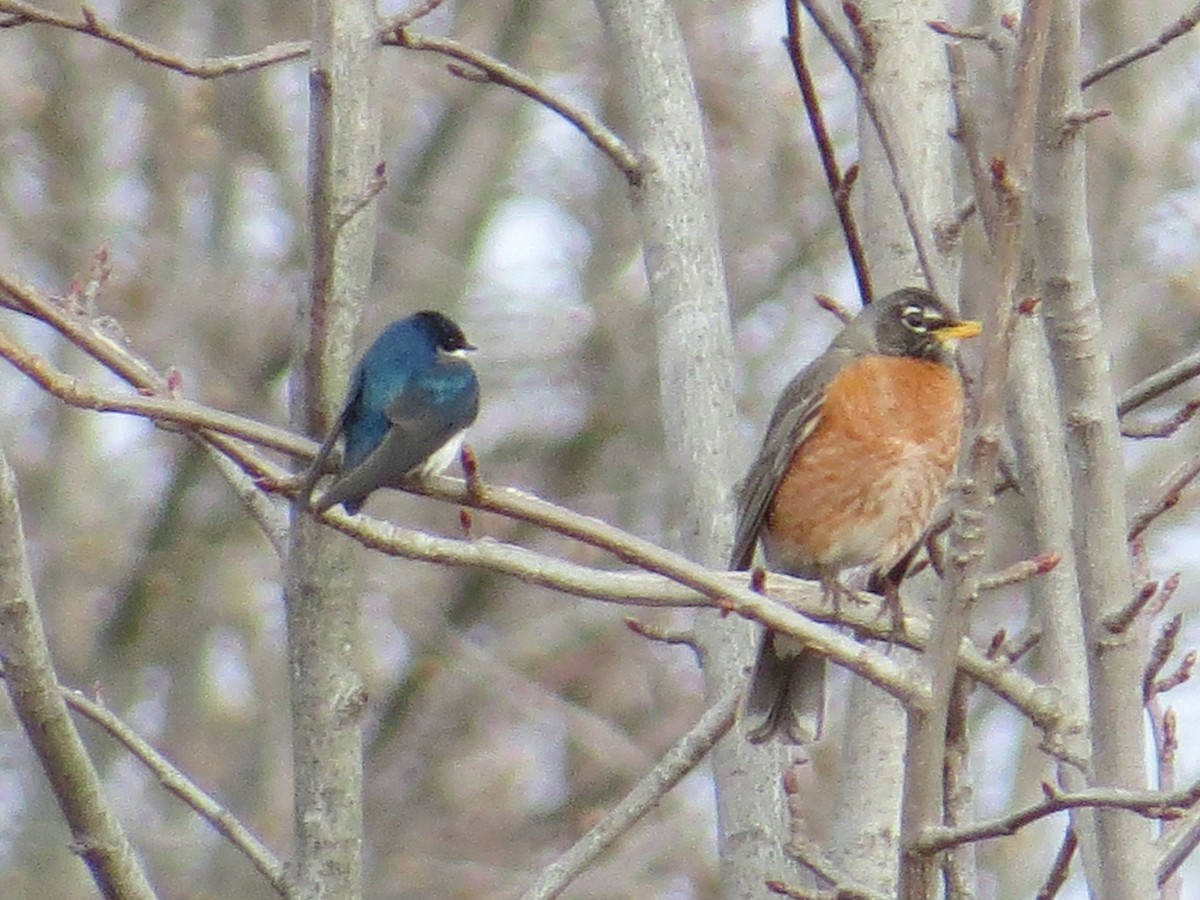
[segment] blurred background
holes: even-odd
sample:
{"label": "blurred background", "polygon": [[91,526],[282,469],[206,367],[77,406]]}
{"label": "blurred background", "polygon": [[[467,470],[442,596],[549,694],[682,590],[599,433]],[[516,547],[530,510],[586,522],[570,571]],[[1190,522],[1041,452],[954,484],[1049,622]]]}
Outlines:
{"label": "blurred background", "polygon": [[[510,91],[455,79],[435,56],[395,49],[384,52],[380,73],[386,171],[372,299],[357,341],[362,349],[387,322],[420,308],[442,309],[460,321],[475,344],[485,406],[469,437],[487,480],[518,486],[656,541],[672,543],[673,515],[657,479],[663,468],[654,339],[635,224],[621,175],[564,121]],[[149,65],[93,39],[35,25],[0,30],[0,266],[7,275],[61,295],[105,247],[113,273],[95,305],[155,367],[179,369],[187,398],[284,426],[296,312],[305,293],[307,66],[303,60],[205,82]],[[496,897],[513,893],[608,810],[703,709],[700,674],[688,650],[652,644],[623,627],[626,609],[554,594],[494,575],[360,554],[365,636],[368,897]],[[288,691],[279,562],[227,484],[196,448],[137,419],[71,410],[0,366],[0,439],[17,472],[38,597],[62,682],[95,693],[286,858],[291,834]],[[784,49],[782,1],[678,5],[706,117],[737,346],[738,401],[747,458],[783,385],[832,335],[838,323],[811,301],[819,291],[856,306],[853,281]],[[1118,392],[1200,344],[1197,238],[1200,215],[1200,54],[1192,35],[1090,90],[1086,100],[1115,114],[1089,127],[1091,210],[1096,269]],[[416,26],[494,54],[628,134],[593,5],[532,0],[448,3]],[[80,726],[162,897],[270,897],[270,891],[240,856],[91,724]],[[573,897],[717,897],[712,786],[702,770],[691,777],[568,894]],[[0,896],[93,897],[95,888],[67,847],[69,836],[6,700],[0,700]],[[105,0],[91,6],[105,22],[190,58],[240,53],[307,35],[307,9],[289,2]],[[1036,798],[1048,764],[1016,717],[981,694],[975,706],[981,815]],[[1050,862],[1062,823],[983,845],[984,896],[1031,896]],[[1196,490],[1149,533],[1150,574],[1184,573],[1171,612],[1193,610],[1200,595]],[[1174,14],[1154,3],[1089,3],[1084,46],[1092,63],[1153,38]],[[1197,447],[1197,423],[1169,441],[1128,442],[1131,512]],[[843,166],[855,160],[854,94],[831,57],[811,39],[812,61]],[[450,536],[459,533],[455,508],[388,492],[372,498],[368,513]],[[3,312],[0,326],[68,371],[100,385],[112,381],[39,324]],[[475,531],[600,565],[597,553],[497,517],[477,516]],[[1166,698],[1180,709],[1180,783],[1200,771],[1196,689],[1188,684]],[[980,604],[977,632],[1018,631],[1029,615],[1023,590],[1013,589]],[[1001,503],[993,531],[996,568],[1044,548],[1026,546],[1021,511]],[[999,4],[952,3],[952,20],[977,25],[998,20]],[[1166,416],[1200,391],[1194,382],[1138,414],[1141,421]],[[987,49],[967,48],[986,92],[997,79]],[[646,623],[684,625],[681,615],[633,612]],[[1200,644],[1196,623],[1187,620],[1180,647]],[[981,246],[974,222],[965,231],[968,257]],[[967,265],[962,305],[980,289]],[[984,92],[985,122],[1000,117]],[[77,3],[46,4],[74,16]]]}

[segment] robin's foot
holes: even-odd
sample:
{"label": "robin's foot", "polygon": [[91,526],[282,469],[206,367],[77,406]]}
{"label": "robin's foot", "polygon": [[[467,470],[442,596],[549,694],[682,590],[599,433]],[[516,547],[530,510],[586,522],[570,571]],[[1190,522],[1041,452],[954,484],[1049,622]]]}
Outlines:
{"label": "robin's foot", "polygon": [[899,591],[899,585],[887,581],[883,587],[883,602],[881,607],[880,614],[891,613],[892,633],[895,638],[903,637],[905,633],[904,614]]}
{"label": "robin's foot", "polygon": [[838,579],[822,579],[822,603],[830,605],[835,613],[840,615],[843,601],[851,603],[858,603],[862,602],[856,593],[846,588]]}

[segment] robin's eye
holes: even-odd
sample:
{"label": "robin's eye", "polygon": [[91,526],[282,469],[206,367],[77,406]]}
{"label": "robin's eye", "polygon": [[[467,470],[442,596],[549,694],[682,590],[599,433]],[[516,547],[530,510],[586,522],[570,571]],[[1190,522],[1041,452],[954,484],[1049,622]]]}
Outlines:
{"label": "robin's eye", "polygon": [[928,324],[926,318],[926,312],[921,306],[906,306],[901,312],[900,319],[905,326],[914,332],[923,333],[928,330]]}

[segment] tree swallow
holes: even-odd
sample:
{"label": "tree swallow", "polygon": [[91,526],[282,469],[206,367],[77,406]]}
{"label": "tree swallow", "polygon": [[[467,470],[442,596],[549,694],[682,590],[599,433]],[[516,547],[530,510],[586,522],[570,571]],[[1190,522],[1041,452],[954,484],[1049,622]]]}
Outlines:
{"label": "tree swallow", "polygon": [[465,429],[475,420],[480,402],[477,377],[464,352],[474,349],[458,325],[437,311],[421,311],[389,325],[366,352],[354,371],[345,403],[309,470],[301,493],[306,505],[325,461],[339,435],[346,438],[341,472],[312,508],[319,514],[340,502],[351,516],[358,513],[372,491],[382,487],[401,487],[409,481],[441,472],[458,455]]}

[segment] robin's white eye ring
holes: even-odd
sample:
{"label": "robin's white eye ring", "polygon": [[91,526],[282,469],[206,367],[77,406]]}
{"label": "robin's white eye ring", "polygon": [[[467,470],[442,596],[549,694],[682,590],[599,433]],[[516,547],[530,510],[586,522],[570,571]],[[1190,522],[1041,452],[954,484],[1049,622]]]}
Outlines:
{"label": "robin's white eye ring", "polygon": [[927,312],[923,307],[916,305],[910,305],[903,308],[901,311],[900,319],[905,326],[911,330],[917,332],[924,332],[928,330],[928,327],[926,318]]}

